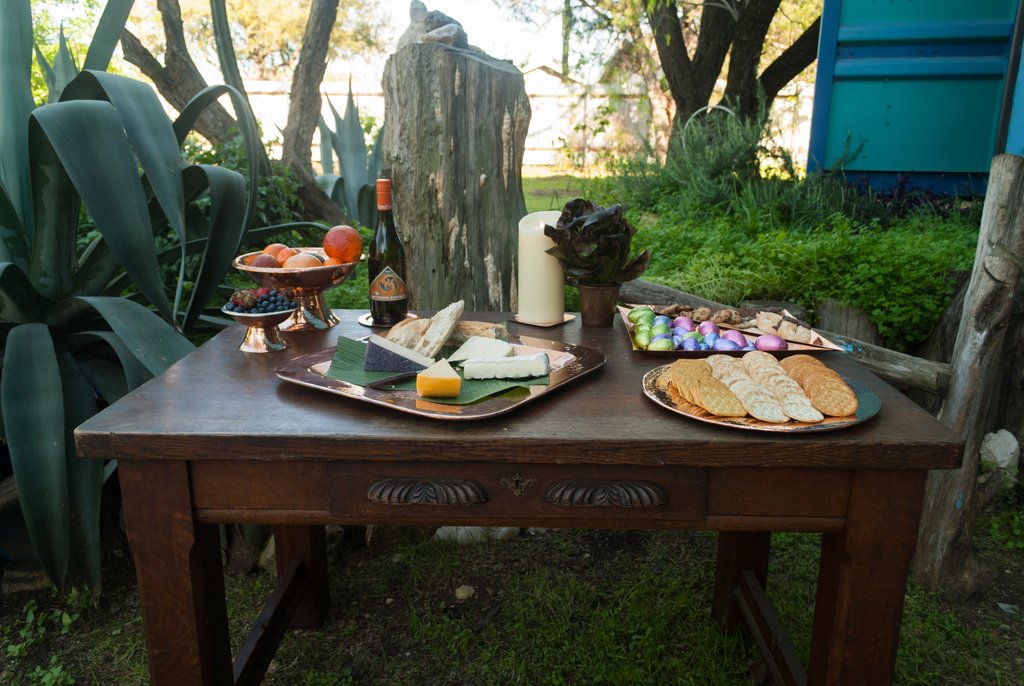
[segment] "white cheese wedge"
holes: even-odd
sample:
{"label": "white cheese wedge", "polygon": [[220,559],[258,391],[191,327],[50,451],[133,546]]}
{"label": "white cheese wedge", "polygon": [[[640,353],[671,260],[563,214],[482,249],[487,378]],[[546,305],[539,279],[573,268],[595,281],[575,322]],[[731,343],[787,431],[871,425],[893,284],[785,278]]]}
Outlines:
{"label": "white cheese wedge", "polygon": [[508,357],[513,354],[513,346],[506,341],[478,336],[471,336],[453,353],[447,358],[449,362],[454,363],[473,358],[499,358]]}
{"label": "white cheese wedge", "polygon": [[416,375],[416,385],[417,393],[421,396],[445,398],[458,397],[461,390],[462,379],[446,359],[441,359],[425,370]]}
{"label": "white cheese wedge", "polygon": [[403,347],[378,335],[370,334],[364,360],[364,368],[367,371],[410,372],[425,369],[434,364],[434,360],[426,356]]}
{"label": "white cheese wedge", "polygon": [[539,353],[531,355],[526,355],[501,358],[473,358],[463,361],[462,366],[463,375],[465,379],[518,378],[529,378],[547,375],[550,371],[549,359],[546,353]]}

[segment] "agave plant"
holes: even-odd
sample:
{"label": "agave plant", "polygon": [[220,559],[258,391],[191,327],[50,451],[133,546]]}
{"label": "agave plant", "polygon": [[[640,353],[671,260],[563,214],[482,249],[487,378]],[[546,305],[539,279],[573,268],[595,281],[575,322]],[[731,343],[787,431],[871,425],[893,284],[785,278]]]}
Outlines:
{"label": "agave plant", "polygon": [[567,283],[574,286],[590,286],[619,285],[637,278],[645,271],[650,259],[650,252],[646,250],[631,258],[631,241],[637,230],[624,218],[622,207],[618,204],[605,208],[584,199],[575,199],[565,205],[555,227],[545,226],[545,234],[555,242],[555,246],[546,251],[559,260],[562,265]]}
{"label": "agave plant", "polygon": [[[154,91],[147,84],[104,72],[132,2],[111,0],[105,10],[81,72],[68,82],[54,102],[36,108],[31,93],[32,28],[29,0],[10,0],[0,15],[0,346],[4,351],[0,376],[0,411],[23,516],[41,566],[58,587],[70,571],[82,575],[95,596],[100,591],[99,510],[104,464],[76,458],[71,432],[81,421],[167,367],[194,348],[183,334],[207,319],[204,312],[241,244],[255,204],[258,137],[244,98],[230,87],[214,86],[198,94],[173,122],[169,119]],[[180,148],[203,108],[226,93],[232,98],[249,154],[250,180],[229,169],[180,163]],[[178,262],[179,279],[169,294],[161,278],[160,264]],[[99,235],[89,240],[81,211],[83,204]],[[203,213],[192,202],[202,195],[208,198]],[[66,50],[54,62],[65,70]]]}
{"label": "agave plant", "polygon": [[[349,217],[363,225],[373,227],[376,217],[375,182],[382,170],[382,145],[383,127],[379,131],[368,155],[363,130],[359,121],[359,113],[352,94],[350,81],[344,117],[339,114],[328,98],[328,103],[335,121],[335,130],[332,131],[323,117],[319,118],[321,161],[323,172],[317,179],[320,186]],[[338,174],[335,173],[334,160],[335,153],[338,159]]]}

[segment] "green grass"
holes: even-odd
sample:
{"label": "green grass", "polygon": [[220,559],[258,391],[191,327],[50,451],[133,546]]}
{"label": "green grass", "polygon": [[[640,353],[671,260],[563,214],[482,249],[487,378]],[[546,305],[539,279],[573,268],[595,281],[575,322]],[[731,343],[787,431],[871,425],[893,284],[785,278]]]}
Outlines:
{"label": "green grass", "polygon": [[524,198],[528,213],[539,211],[554,210],[561,210],[568,201],[584,195],[586,187],[586,180],[581,178],[567,175],[557,175],[542,177],[528,177],[523,179]]}
{"label": "green grass", "polygon": [[[626,684],[743,685],[764,672],[755,648],[741,633],[722,634],[709,616],[714,571],[715,537],[713,533],[621,531],[550,530],[511,540],[462,545],[432,541],[424,529],[378,528],[367,547],[351,551],[343,546],[331,554],[332,615],[320,631],[287,633],[264,683],[272,685],[451,684],[496,685]],[[53,663],[78,684],[146,684],[146,668],[137,592],[121,540],[105,556],[105,595],[97,608],[52,592],[37,594],[33,622],[26,622],[25,600],[16,598],[0,609],[0,684],[42,684]],[[999,612],[994,601],[1022,604],[1024,560],[1001,539],[989,539],[989,517],[979,524],[981,557],[1000,573],[974,599],[954,599],[909,586],[895,679],[900,686],[1019,685],[1024,646],[1017,638],[1024,629],[1024,615]],[[775,534],[767,590],[800,656],[807,660],[817,569],[817,535]],[[236,651],[272,587],[272,574],[228,575],[226,583],[233,646]],[[470,600],[457,601],[453,590],[466,583],[477,591]],[[38,640],[15,656],[24,629]],[[71,616],[70,628],[63,632],[61,618],[66,610]]]}

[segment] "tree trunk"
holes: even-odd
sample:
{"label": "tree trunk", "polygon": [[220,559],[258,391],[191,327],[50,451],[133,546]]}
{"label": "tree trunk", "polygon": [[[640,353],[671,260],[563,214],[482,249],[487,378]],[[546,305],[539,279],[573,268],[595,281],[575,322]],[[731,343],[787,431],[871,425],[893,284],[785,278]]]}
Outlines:
{"label": "tree trunk", "polygon": [[852,307],[832,299],[826,299],[816,303],[815,312],[815,325],[820,328],[835,332],[845,336],[876,345],[883,345],[883,340],[867,313],[857,308]]}
{"label": "tree trunk", "polygon": [[436,309],[463,298],[468,310],[511,310],[518,220],[526,213],[522,190],[521,167],[531,112],[521,72],[509,63],[469,50],[457,49],[435,43],[409,44],[388,58],[383,81],[385,100],[384,168],[391,170],[396,221],[405,246],[412,308]]}
{"label": "tree trunk", "polygon": [[989,427],[989,410],[996,397],[1002,371],[999,366],[1007,327],[1012,313],[1013,299],[1021,284],[1021,256],[1024,252],[1024,158],[1004,154],[994,158],[990,173],[974,267],[965,297],[963,312],[951,362],[953,373],[939,419],[963,436],[965,443],[963,466],[955,471],[934,471],[929,475],[918,545],[913,570],[915,578],[925,587],[968,592],[973,586],[971,547],[977,511],[976,481],[980,444]]}
{"label": "tree trunk", "polygon": [[[307,59],[307,46],[304,41],[299,66],[293,79],[292,94],[300,93],[297,106],[295,98],[290,103],[288,127],[292,126],[292,110],[298,107],[302,117],[311,117],[312,124],[305,138],[305,168],[289,159],[285,161],[301,183],[297,194],[305,209],[301,219],[308,221],[325,221],[330,224],[351,223],[350,219],[318,186],[312,174],[309,149],[320,105],[319,90],[325,68],[326,42],[335,19],[328,17],[332,5],[335,17],[338,0],[318,0],[314,3],[304,38],[309,38],[311,30],[317,42],[308,47],[310,54]],[[135,66],[154,83],[158,91],[176,110],[181,111],[194,96],[208,85],[188,53],[178,0],[158,0],[157,6],[161,14],[165,37],[165,63],[161,64],[151,52],[129,31],[123,31],[121,43],[126,60]],[[205,108],[194,129],[214,145],[224,145],[230,140],[232,127],[237,128],[237,122],[219,102]],[[301,155],[303,146],[299,138],[304,135],[297,121],[290,141],[287,127],[283,150],[285,154]],[[259,161],[264,175],[270,170],[269,160],[264,149]],[[317,98],[314,106],[307,97],[311,88]],[[326,30],[327,37],[320,35]]]}
{"label": "tree trunk", "polygon": [[757,117],[761,108],[759,103],[758,84],[758,69],[767,32],[781,0],[751,0],[743,11],[737,23],[729,60],[725,101],[729,106],[737,108],[739,115],[745,118]]}
{"label": "tree trunk", "polygon": [[[122,33],[122,48],[126,60],[140,69],[156,86],[161,95],[180,113],[192,97],[208,85],[188,53],[179,3],[175,0],[158,0],[157,6],[161,14],[165,37],[165,60],[163,65],[149,52],[133,34],[126,29]],[[222,145],[229,140],[229,131],[236,122],[226,110],[217,103],[205,109],[196,125],[196,130],[205,138],[215,144]]]}
{"label": "tree trunk", "polygon": [[1005,429],[1015,435],[1020,443],[1024,444],[1024,304],[1024,292],[1018,294],[1017,303],[1017,310],[1012,316],[1004,346],[1003,360],[1000,365],[1002,372],[1002,381],[995,405],[997,409],[994,427]]}
{"label": "tree trunk", "polygon": [[736,23],[727,9],[716,6],[705,6],[701,14],[700,29],[697,47],[691,61],[686,45],[675,1],[661,0],[644,5],[652,30],[663,71],[676,106],[676,121],[684,121],[697,109],[708,104],[733,39]]}
{"label": "tree trunk", "polygon": [[283,131],[282,150],[282,161],[294,170],[304,169],[312,174],[311,151],[312,136],[317,124],[322,105],[320,90],[326,67],[326,59],[332,30],[337,17],[338,0],[315,0],[312,5],[302,41],[302,50],[294,73],[290,92],[287,123]]}
{"label": "tree trunk", "polygon": [[821,20],[820,15],[801,35],[797,40],[769,65],[762,72],[759,78],[760,87],[766,103],[771,103],[782,89],[786,85],[817,59],[817,52],[820,34]]}

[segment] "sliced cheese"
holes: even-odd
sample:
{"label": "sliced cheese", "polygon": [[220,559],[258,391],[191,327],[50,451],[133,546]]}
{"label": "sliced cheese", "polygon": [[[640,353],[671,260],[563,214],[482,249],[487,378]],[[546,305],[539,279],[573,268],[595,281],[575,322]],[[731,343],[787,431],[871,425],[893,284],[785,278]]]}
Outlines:
{"label": "sliced cheese", "polygon": [[501,358],[513,355],[513,346],[505,341],[479,336],[471,336],[453,353],[446,359],[453,363],[473,358]]}
{"label": "sliced cheese", "polygon": [[474,358],[463,361],[462,366],[463,375],[466,379],[515,378],[529,378],[547,375],[550,371],[549,359],[546,353],[539,353],[531,355],[526,355],[502,358]]}
{"label": "sliced cheese", "polygon": [[445,398],[457,397],[461,390],[462,379],[446,359],[441,359],[428,368],[416,375],[416,385],[417,393],[421,396]]}
{"label": "sliced cheese", "polygon": [[410,372],[425,369],[435,363],[433,359],[413,351],[375,334],[370,334],[364,359],[364,367],[365,371]]}

